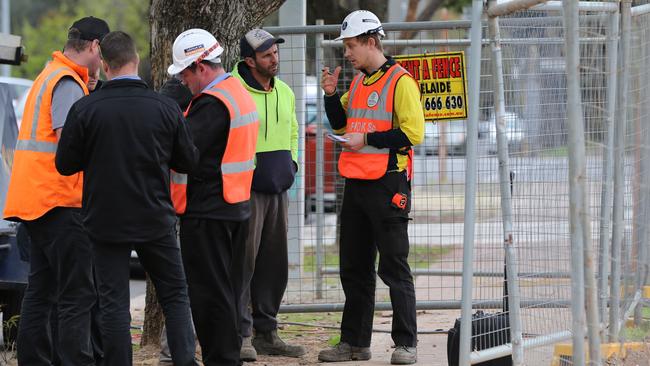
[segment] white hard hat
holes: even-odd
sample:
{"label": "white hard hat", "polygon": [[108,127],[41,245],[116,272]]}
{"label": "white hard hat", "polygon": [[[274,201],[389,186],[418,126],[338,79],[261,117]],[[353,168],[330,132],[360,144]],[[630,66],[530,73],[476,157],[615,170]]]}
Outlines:
{"label": "white hard hat", "polygon": [[383,37],[385,36],[381,23],[375,14],[366,10],[358,10],[349,14],[344,20],[341,26],[341,32],[339,37],[334,40],[341,40],[347,38],[352,38],[360,35],[369,34],[378,34]]}
{"label": "white hard hat", "polygon": [[216,63],[220,63],[220,56],[224,50],[214,36],[205,30],[196,28],[198,29],[190,29],[181,33],[175,40],[172,48],[173,58],[173,64],[169,66],[167,72],[171,75],[177,74],[195,62],[199,63],[204,60],[208,60]]}

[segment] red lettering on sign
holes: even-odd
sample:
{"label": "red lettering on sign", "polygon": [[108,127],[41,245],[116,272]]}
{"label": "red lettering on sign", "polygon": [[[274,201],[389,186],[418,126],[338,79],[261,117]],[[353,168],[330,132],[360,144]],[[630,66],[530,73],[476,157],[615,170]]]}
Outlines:
{"label": "red lettering on sign", "polygon": [[451,68],[451,77],[457,78],[462,76],[461,66],[459,57],[452,57],[451,59],[450,57]]}
{"label": "red lettering on sign", "polygon": [[429,64],[427,59],[423,59],[422,66],[422,80],[426,80],[430,78],[429,66],[428,66]]}
{"label": "red lettering on sign", "polygon": [[420,60],[413,60],[413,71],[411,74],[416,80],[420,80]]}
{"label": "red lettering on sign", "polygon": [[434,64],[432,67],[434,75],[433,75],[435,79],[444,79],[449,78],[449,59],[447,58],[438,58],[434,59]]}

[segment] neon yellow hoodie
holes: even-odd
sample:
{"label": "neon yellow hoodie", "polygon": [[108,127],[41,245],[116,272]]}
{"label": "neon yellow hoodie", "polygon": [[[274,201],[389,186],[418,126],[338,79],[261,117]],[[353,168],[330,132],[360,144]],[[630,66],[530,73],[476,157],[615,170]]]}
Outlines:
{"label": "neon yellow hoodie", "polygon": [[248,66],[241,60],[230,73],[239,79],[255,101],[259,118],[259,130],[256,151],[256,168],[253,180],[253,190],[268,193],[279,193],[289,188],[292,183],[297,169],[298,147],[298,124],[295,109],[295,95],[288,85],[276,77],[272,78],[270,91],[265,91],[253,77]]}

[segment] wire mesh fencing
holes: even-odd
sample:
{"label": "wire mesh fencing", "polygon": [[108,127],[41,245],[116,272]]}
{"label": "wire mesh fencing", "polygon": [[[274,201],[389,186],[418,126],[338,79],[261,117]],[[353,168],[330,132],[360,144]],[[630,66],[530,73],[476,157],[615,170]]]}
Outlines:
{"label": "wire mesh fencing", "polygon": [[[451,319],[459,316],[462,303],[463,250],[473,251],[470,307],[489,313],[503,313],[509,322],[495,329],[482,329],[479,320],[473,321],[472,344],[482,351],[473,353],[471,362],[520,351],[522,356],[515,364],[545,365],[573,364],[572,352],[559,352],[558,343],[570,343],[578,320],[587,326],[583,313],[577,319],[570,305],[581,298],[587,308],[597,306],[601,342],[630,340],[633,335],[626,323],[633,314],[638,324],[643,321],[644,287],[648,280],[648,189],[650,132],[647,123],[650,104],[648,62],[650,55],[650,19],[644,2],[619,13],[618,1],[579,1],[578,36],[579,68],[567,69],[566,34],[561,2],[553,2],[498,17],[500,63],[495,69],[494,37],[484,21],[481,54],[470,54],[470,21],[385,23],[384,53],[419,58],[419,64],[403,64],[410,72],[419,72],[424,110],[450,109],[452,94],[432,75],[437,66],[434,57],[450,60],[451,54],[463,53],[463,79],[469,92],[471,57],[480,57],[479,100],[469,100],[465,94],[461,103],[479,105],[475,138],[468,136],[468,116],[427,120],[424,142],[415,148],[409,235],[411,247],[409,261],[415,281],[418,308],[451,310]],[[338,224],[344,181],[336,169],[340,147],[325,137],[331,131],[324,109],[319,81],[322,68],[342,66],[338,88],[341,95],[348,87],[356,71],[343,57],[342,43],[334,41],[340,26],[317,25],[300,28],[267,28],[288,41],[280,47],[281,77],[294,88],[299,125],[299,168],[296,182],[290,191],[290,279],[283,305],[284,312],[341,311],[344,297],[338,274]],[[581,260],[594,262],[597,303],[575,287],[578,277],[582,288],[592,274],[575,271],[576,247],[570,178],[571,150],[569,113],[572,108],[580,110],[584,135],[584,173],[579,176],[586,194],[583,242],[594,254]],[[477,174],[476,200],[474,212],[464,212],[468,174]],[[581,105],[568,105],[568,78],[578,76]],[[378,280],[377,309],[389,309],[389,290]],[[464,226],[469,216],[475,230],[471,247],[463,247]],[[468,150],[476,151],[477,171],[468,173]],[[512,345],[513,329],[520,334],[522,344]],[[625,39],[632,45],[625,54]],[[476,150],[467,148],[475,140]],[[502,91],[495,88],[501,79]]]}
{"label": "wire mesh fencing", "polygon": [[[308,311],[340,309],[344,299],[338,276],[338,213],[341,204],[344,180],[338,173],[337,164],[340,146],[325,137],[332,132],[322,105],[322,92],[319,85],[321,70],[325,67],[342,67],[338,90],[342,95],[347,89],[356,71],[343,57],[342,43],[333,40],[341,29],[337,26],[315,26],[298,36],[289,36],[281,51],[281,78],[292,81],[303,76],[302,71],[295,71],[296,64],[306,60],[304,90],[296,95],[298,105],[304,103],[304,112],[297,114],[305,120],[301,124],[300,165],[297,182],[290,193],[292,203],[303,211],[295,210],[290,222],[293,245],[291,249],[296,259],[285,301],[285,310]],[[463,119],[447,121],[427,121],[424,142],[415,148],[413,194],[409,232],[411,247],[409,262],[416,279],[416,292],[421,307],[460,308],[460,288],[464,191],[465,123]],[[406,40],[400,38],[414,26],[402,27],[396,25],[387,35],[383,42],[386,54],[433,54],[443,52],[465,52],[468,44],[466,34],[469,22],[451,22],[452,26],[430,23],[416,25],[413,38]],[[388,306],[389,296],[387,288],[380,283],[375,297],[380,309]],[[282,34],[282,29],[269,28],[275,33]]]}

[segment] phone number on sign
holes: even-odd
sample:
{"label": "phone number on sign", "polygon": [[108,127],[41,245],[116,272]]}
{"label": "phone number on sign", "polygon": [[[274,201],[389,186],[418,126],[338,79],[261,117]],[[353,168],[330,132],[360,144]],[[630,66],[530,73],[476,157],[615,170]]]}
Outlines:
{"label": "phone number on sign", "polygon": [[[430,111],[435,110],[439,110],[443,109],[442,97],[425,97],[423,100],[425,110]],[[444,107],[447,109],[463,109],[463,97],[459,95],[460,96],[446,96],[445,98]]]}

